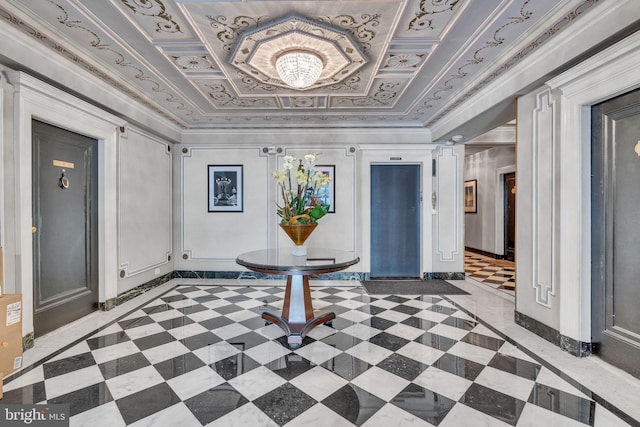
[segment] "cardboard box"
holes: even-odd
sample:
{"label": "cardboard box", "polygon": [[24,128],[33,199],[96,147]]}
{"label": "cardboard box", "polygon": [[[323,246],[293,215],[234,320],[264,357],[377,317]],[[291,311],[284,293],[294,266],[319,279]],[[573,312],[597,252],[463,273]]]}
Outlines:
{"label": "cardboard box", "polygon": [[16,370],[22,367],[22,301],[21,294],[5,294],[0,297],[0,371],[6,377]]}

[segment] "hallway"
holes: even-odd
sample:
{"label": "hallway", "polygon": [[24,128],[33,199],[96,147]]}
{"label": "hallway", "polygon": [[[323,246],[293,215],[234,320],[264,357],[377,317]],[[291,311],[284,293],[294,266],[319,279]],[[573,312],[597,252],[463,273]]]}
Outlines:
{"label": "hallway", "polygon": [[[284,346],[281,331],[274,325],[265,325],[259,314],[268,307],[281,308],[284,288],[276,281],[174,279],[108,312],[99,312],[36,340],[35,347],[24,353],[26,369],[6,380],[3,403],[70,403],[72,426],[195,426],[208,425],[295,426],[299,425],[418,426],[567,426],[594,425],[600,427],[640,425],[640,410],[637,404],[640,381],[599,362],[596,358],[577,359],[513,323],[514,300],[505,293],[470,280],[451,282],[471,295],[433,296],[368,296],[357,281],[311,281],[315,308],[336,312],[332,327],[316,327],[301,347],[293,351]],[[627,418],[625,423],[605,407]]]}

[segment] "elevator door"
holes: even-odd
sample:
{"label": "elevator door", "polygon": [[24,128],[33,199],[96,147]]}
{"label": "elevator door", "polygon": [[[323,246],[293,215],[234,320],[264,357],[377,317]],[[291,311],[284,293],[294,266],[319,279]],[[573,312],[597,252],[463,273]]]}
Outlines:
{"label": "elevator door", "polygon": [[592,108],[592,292],[593,340],[596,352],[606,361],[623,369],[640,378],[640,311],[637,306],[640,298],[638,251],[640,239],[640,216],[638,208],[640,204],[640,157],[636,154],[640,149],[640,89],[601,104]]}
{"label": "elevator door", "polygon": [[404,164],[381,164],[371,166],[371,269],[370,274],[372,278],[421,278],[420,244],[420,165]]}
{"label": "elevator door", "polygon": [[33,121],[33,253],[34,295],[34,334],[39,336],[81,317],[96,309],[98,300],[97,265],[97,225],[98,221],[97,200],[97,141],[44,123]]}

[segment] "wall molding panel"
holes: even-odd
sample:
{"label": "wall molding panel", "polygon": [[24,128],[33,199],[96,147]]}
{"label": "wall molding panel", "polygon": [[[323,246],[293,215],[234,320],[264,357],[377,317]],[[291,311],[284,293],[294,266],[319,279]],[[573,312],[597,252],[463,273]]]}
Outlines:
{"label": "wall molding panel", "polygon": [[[461,227],[458,227],[458,219],[460,215],[462,195],[461,191],[463,186],[460,180],[459,170],[463,162],[452,146],[443,146],[433,153],[437,164],[437,176],[443,176],[456,177],[453,183],[437,178],[435,180],[437,203],[436,202],[435,252],[440,262],[452,262],[461,256],[461,240],[459,235]],[[447,215],[439,214],[446,211]]]}
{"label": "wall molding panel", "polygon": [[533,280],[532,284],[535,289],[536,303],[550,308],[552,302],[551,297],[556,295],[555,281],[556,273],[556,252],[554,243],[556,235],[556,168],[556,160],[557,142],[555,134],[557,107],[550,90],[544,90],[536,95],[536,105],[533,111],[533,133],[532,137],[534,148],[531,167],[534,175],[533,182],[532,205],[536,207],[533,212],[532,249],[533,259]]}
{"label": "wall molding panel", "polygon": [[[275,216],[275,208],[270,202],[275,182],[268,173],[273,156],[262,154],[262,144],[251,147],[176,146],[178,183],[177,189],[180,193],[179,216],[180,214],[179,248],[176,252],[176,269],[189,270],[221,270],[237,268],[235,258],[237,254],[258,248],[269,248],[269,235],[267,231],[271,210]],[[242,165],[243,183],[242,193],[243,201],[243,212],[208,212],[208,165]],[[196,269],[193,262],[199,263]]]}
{"label": "wall molding panel", "polygon": [[119,142],[118,205],[118,250],[120,277],[131,277],[167,264],[172,251],[172,160],[171,147],[167,142],[136,128],[128,127],[121,133]]}

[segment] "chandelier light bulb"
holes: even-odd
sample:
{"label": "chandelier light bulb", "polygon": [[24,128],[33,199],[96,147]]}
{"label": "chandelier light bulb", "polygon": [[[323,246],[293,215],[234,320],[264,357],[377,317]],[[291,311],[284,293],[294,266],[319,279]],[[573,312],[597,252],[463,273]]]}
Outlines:
{"label": "chandelier light bulb", "polygon": [[294,88],[301,89],[311,86],[318,80],[323,69],[323,63],[321,58],[317,55],[308,51],[301,51],[297,50],[284,53],[278,57],[275,64],[277,72],[283,82]]}

